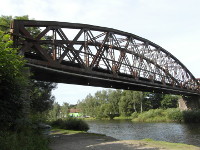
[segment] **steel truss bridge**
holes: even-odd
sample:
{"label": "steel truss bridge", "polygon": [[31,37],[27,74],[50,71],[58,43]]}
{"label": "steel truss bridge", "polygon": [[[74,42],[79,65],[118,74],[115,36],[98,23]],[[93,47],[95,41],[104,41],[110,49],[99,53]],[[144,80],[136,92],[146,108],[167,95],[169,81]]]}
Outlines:
{"label": "steel truss bridge", "polygon": [[173,55],[158,45],[148,40],[133,34],[109,28],[84,24],[48,21],[18,20],[14,20],[11,26],[12,35],[15,47],[19,48],[19,53],[24,56],[28,63],[26,63],[34,74],[33,78],[40,80],[62,83],[96,86],[120,89],[170,93],[186,95],[200,95],[200,83],[184,65]]}

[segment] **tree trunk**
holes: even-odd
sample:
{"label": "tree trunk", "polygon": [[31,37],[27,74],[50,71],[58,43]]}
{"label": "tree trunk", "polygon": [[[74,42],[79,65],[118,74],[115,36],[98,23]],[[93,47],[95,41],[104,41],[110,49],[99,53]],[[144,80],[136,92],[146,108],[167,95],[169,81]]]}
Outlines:
{"label": "tree trunk", "polygon": [[133,107],[135,112],[137,112],[136,108],[136,104],[135,101]]}

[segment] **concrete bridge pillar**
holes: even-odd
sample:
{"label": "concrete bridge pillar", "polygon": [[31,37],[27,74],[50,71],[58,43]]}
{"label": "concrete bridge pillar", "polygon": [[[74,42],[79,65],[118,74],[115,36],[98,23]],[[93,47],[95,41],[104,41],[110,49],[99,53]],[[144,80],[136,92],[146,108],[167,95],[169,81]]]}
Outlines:
{"label": "concrete bridge pillar", "polygon": [[200,109],[200,96],[181,96],[183,97],[178,100],[179,108],[182,110],[195,110]]}

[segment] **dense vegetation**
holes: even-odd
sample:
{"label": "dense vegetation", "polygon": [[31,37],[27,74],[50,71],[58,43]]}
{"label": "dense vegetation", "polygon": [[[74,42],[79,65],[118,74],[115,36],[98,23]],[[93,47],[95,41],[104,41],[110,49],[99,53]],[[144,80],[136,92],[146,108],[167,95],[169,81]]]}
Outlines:
{"label": "dense vegetation", "polygon": [[156,109],[160,108],[164,109],[169,108],[177,108],[177,106],[178,96],[172,95],[168,95],[153,93],[147,93],[135,91],[117,90],[102,90],[104,91],[100,91],[96,92],[94,96],[93,96],[89,94],[84,100],[80,101],[79,102],[77,107],[81,110],[84,115],[93,117],[98,118],[108,118],[112,119],[117,116],[121,116],[125,117],[130,116],[134,113],[140,112],[147,111],[151,109]]}
{"label": "dense vegetation", "polygon": [[183,122],[183,115],[181,111],[179,109],[175,108],[171,108],[167,109],[152,109],[148,111],[146,111],[142,113],[136,113],[136,112],[132,114],[132,117],[133,121],[140,122]]}
{"label": "dense vegetation", "polygon": [[64,119],[68,117],[70,107],[71,108],[73,108],[73,106],[68,104],[69,103],[63,103],[63,105],[59,105],[56,101],[55,103],[53,103],[52,109],[49,111],[47,117],[49,121],[54,121],[60,119]]}
{"label": "dense vegetation", "polygon": [[62,119],[58,119],[54,121],[51,122],[51,125],[55,128],[70,130],[84,131],[88,131],[89,129],[89,127],[87,123],[83,120],[75,118],[73,118],[67,117],[69,118]]}
{"label": "dense vegetation", "polygon": [[132,121],[139,122],[176,122],[193,123],[200,123],[200,110],[196,110],[180,111],[180,109],[176,108],[170,108],[166,109],[152,109],[148,111],[146,111],[142,113],[136,113],[136,112],[132,114],[131,119],[132,117]]}
{"label": "dense vegetation", "polygon": [[71,105],[67,103],[64,103],[61,105],[56,102],[53,105],[52,109],[49,112],[47,116],[48,121],[50,125],[54,128],[69,130],[85,131],[89,130],[89,126],[88,125],[85,121],[80,118],[74,118],[69,116],[69,111],[72,107],[72,109],[76,109],[76,105]]}
{"label": "dense vegetation", "polygon": [[[13,43],[8,32],[9,32],[10,22],[14,19],[29,19],[28,16],[17,17],[7,16],[1,16],[0,19],[0,84],[0,113],[0,129],[1,127],[0,136],[0,146],[2,150],[16,150],[18,149],[23,150],[27,149],[32,150],[44,150],[48,149],[47,144],[49,140],[43,137],[39,129],[39,123],[44,122],[46,114],[51,107],[54,101],[54,97],[50,94],[52,89],[56,88],[56,84],[52,83],[37,81],[30,79],[29,68],[25,68],[25,61],[22,56],[18,55],[17,49],[13,49]],[[40,29],[31,29],[32,32],[35,33]]]}

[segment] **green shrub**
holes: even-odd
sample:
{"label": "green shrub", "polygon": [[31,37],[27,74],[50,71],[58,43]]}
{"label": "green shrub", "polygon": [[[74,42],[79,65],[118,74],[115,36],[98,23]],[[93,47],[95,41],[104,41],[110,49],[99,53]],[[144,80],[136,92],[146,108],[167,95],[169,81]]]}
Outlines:
{"label": "green shrub", "polygon": [[84,131],[88,131],[89,129],[89,128],[88,124],[84,121],[80,119],[74,118],[69,118],[65,120],[59,119],[57,120],[52,122],[51,124],[53,127],[69,130],[73,130]]}
{"label": "green shrub", "polygon": [[152,109],[150,110],[142,113],[134,114],[134,113],[132,114],[133,120],[133,121],[142,122],[165,122],[167,121],[166,117],[166,113],[165,110],[159,109]]}
{"label": "green shrub", "polygon": [[135,112],[134,113],[133,112],[131,116],[133,119],[138,117],[139,113]]}
{"label": "green shrub", "polygon": [[178,109],[174,108],[170,108],[165,110],[163,109],[152,109],[148,111],[141,113],[136,114],[132,114],[133,120],[133,121],[140,122],[172,122],[176,121],[174,122],[179,122],[183,121],[183,117],[182,112]]}
{"label": "green shrub", "polygon": [[55,127],[56,128],[62,128],[60,129],[64,128],[64,124],[65,124],[64,120],[60,119],[57,119],[57,120],[50,122],[51,126]]}
{"label": "green shrub", "polygon": [[48,146],[49,142],[49,139],[46,137],[40,134],[39,134],[33,130],[29,129],[31,130],[25,130],[21,132],[2,131],[0,131],[0,149],[3,150],[49,150]]}
{"label": "green shrub", "polygon": [[187,111],[183,111],[183,116],[184,122],[189,123],[200,123],[200,110],[189,110]]}
{"label": "green shrub", "polygon": [[148,111],[141,113],[133,113],[132,116],[133,121],[138,122],[178,122],[195,123],[200,123],[200,110],[195,110],[181,111],[180,109],[176,108],[169,108],[164,110],[162,109],[152,109]]}
{"label": "green shrub", "polygon": [[180,109],[175,108],[171,108],[166,110],[167,114],[167,116],[170,121],[181,122],[183,121],[183,114],[180,110]]}

